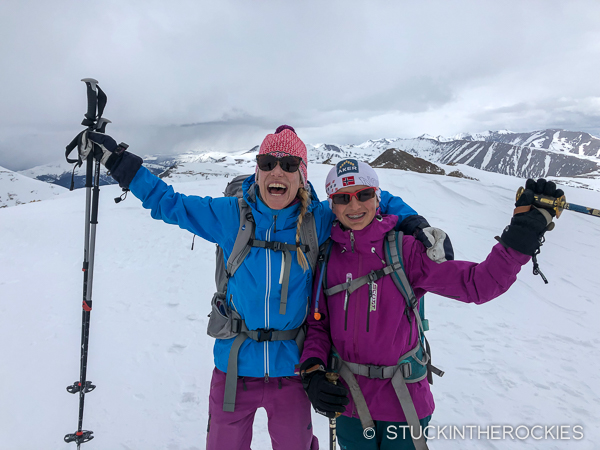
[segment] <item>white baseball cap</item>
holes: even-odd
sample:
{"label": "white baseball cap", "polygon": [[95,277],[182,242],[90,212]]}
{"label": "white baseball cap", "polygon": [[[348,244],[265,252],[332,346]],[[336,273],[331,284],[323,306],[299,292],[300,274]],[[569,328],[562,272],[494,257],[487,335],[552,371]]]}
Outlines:
{"label": "white baseball cap", "polygon": [[331,207],[331,201],[330,196],[345,187],[357,185],[362,185],[370,187],[375,187],[378,200],[380,200],[379,180],[376,172],[369,164],[353,159],[345,159],[338,162],[330,171],[326,180],[326,192]]}

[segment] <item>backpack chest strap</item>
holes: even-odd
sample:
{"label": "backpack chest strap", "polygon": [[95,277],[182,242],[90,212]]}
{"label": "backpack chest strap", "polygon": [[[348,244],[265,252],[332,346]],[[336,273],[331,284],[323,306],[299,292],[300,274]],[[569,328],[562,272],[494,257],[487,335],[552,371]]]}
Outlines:
{"label": "backpack chest strap", "polygon": [[348,282],[337,285],[327,289],[324,292],[327,297],[347,290],[350,295],[359,288],[368,283],[374,282],[379,279],[394,272],[398,269],[394,263],[381,269],[371,271],[369,274]]}
{"label": "backpack chest strap", "polygon": [[270,249],[274,251],[286,251],[290,252],[292,251],[296,251],[299,246],[304,253],[309,251],[309,245],[301,245],[289,244],[277,241],[263,241],[254,239],[250,239],[248,243],[252,247],[257,247],[261,248]]}
{"label": "backpack chest strap", "polygon": [[[274,251],[283,251],[284,268],[279,314],[283,315],[286,313],[288,292],[292,261],[292,256],[291,252],[297,250],[298,246],[292,244],[289,244],[276,241],[262,241],[253,239],[249,239],[248,246],[273,250]],[[309,252],[309,247],[306,245],[300,245],[299,247],[305,252]]]}

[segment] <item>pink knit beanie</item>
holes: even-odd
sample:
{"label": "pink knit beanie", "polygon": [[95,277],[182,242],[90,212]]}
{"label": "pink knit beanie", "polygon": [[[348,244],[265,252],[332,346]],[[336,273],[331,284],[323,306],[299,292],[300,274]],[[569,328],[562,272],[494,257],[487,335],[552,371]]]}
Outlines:
{"label": "pink knit beanie", "polygon": [[[282,125],[277,128],[274,134],[268,134],[263,141],[260,147],[259,154],[271,154],[278,158],[288,155],[301,157],[302,161],[299,169],[301,174],[303,184],[307,187],[307,150],[305,145],[297,135],[293,127],[286,125]],[[259,170],[257,165],[256,171]]]}

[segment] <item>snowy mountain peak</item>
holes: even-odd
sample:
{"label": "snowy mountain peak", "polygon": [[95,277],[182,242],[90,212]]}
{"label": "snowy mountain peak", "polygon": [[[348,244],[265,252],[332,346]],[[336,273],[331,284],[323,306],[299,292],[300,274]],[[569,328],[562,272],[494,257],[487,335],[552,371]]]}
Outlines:
{"label": "snowy mountain peak", "polygon": [[422,135],[417,138],[417,139],[430,140],[439,141],[444,139],[443,137],[439,136],[436,137],[428,134],[422,134]]}

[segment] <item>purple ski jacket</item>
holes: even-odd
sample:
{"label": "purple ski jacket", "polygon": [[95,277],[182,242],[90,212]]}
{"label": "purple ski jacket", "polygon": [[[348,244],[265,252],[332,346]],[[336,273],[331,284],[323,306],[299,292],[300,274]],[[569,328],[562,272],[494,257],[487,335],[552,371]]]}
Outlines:
{"label": "purple ski jacket", "polygon": [[[377,296],[375,310],[369,313],[368,285],[362,286],[349,296],[347,310],[344,310],[345,291],[325,298],[318,274],[314,276],[315,282],[311,312],[308,316],[308,330],[301,361],[316,357],[327,363],[332,343],[342,359],[353,363],[391,366],[396,365],[400,356],[414,348],[418,335],[412,311],[410,323],[405,313],[405,301],[389,275],[377,280]],[[404,236],[402,244],[403,261],[407,276],[417,298],[429,292],[467,303],[482,304],[503,294],[515,282],[517,274],[530,257],[496,244],[484,262],[478,264],[465,261],[449,261],[439,264],[428,259],[424,245],[411,236]],[[370,225],[360,231],[344,230],[335,221],[331,234],[333,244],[327,269],[327,288],[346,282],[347,274],[352,274],[353,280],[385,266],[384,241],[386,234],[397,222],[396,215],[377,216]],[[405,417],[390,380],[372,379],[355,375],[374,420],[405,422]],[[407,385],[420,420],[434,412],[434,401],[428,382],[424,380]],[[314,319],[314,301],[318,289],[320,290],[319,311],[326,315],[319,322]],[[344,416],[358,417],[351,395]]]}

